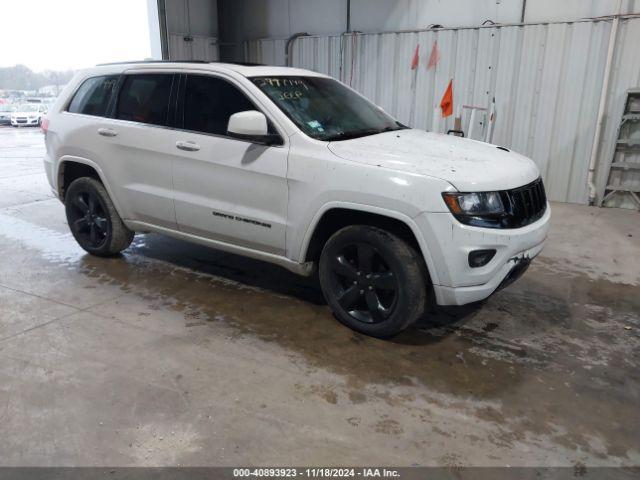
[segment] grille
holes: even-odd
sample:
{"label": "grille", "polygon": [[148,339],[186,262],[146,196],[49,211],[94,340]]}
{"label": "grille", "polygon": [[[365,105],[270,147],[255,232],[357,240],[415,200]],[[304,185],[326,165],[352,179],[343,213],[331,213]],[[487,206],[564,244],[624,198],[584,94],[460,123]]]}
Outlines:
{"label": "grille", "polygon": [[500,192],[504,206],[507,211],[507,216],[503,219],[502,224],[503,228],[519,228],[533,223],[541,218],[546,210],[547,200],[542,179],[539,179],[529,184],[515,189]]}

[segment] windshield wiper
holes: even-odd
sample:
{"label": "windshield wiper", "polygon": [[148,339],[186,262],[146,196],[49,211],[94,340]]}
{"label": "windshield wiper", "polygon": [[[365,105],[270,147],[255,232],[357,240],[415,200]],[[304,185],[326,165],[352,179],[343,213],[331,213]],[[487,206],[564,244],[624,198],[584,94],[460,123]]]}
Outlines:
{"label": "windshield wiper", "polygon": [[352,131],[342,132],[323,138],[324,141],[338,141],[351,139],[383,133],[398,130],[404,129],[407,127],[401,126],[397,127],[387,127],[383,129],[365,129]]}

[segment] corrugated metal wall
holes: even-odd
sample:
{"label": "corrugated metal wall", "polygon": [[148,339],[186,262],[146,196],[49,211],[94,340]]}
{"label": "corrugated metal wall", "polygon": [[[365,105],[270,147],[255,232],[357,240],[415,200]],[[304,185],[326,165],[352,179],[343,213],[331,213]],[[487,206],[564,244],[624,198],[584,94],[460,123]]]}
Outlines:
{"label": "corrugated metal wall", "polygon": [[[534,159],[542,171],[550,199],[585,204],[588,200],[587,174],[604,72],[611,20],[596,20],[567,23],[438,30],[432,31],[311,37],[300,38],[292,46],[292,65],[327,73],[354,87],[400,120],[417,128],[442,131],[453,127],[453,117],[440,122],[434,113],[450,79],[454,80],[454,114],[459,114],[461,105],[488,106],[495,96],[496,114],[493,143],[507,146]],[[622,94],[631,85],[637,84],[640,65],[640,19],[622,19],[608,105],[609,120],[604,133],[600,165],[605,165],[617,124]],[[248,42],[245,49],[247,61],[284,65],[284,40],[269,39]],[[419,43],[421,54],[420,66],[412,90],[413,74],[410,65],[414,50]],[[436,67],[428,70],[427,63],[433,44],[437,41],[441,59]],[[469,110],[463,112],[463,126],[468,130]],[[600,180],[601,191],[605,184]]]}
{"label": "corrugated metal wall", "polygon": [[282,66],[286,64],[285,57],[285,53],[286,39],[265,39],[261,40],[258,40],[246,42],[244,44],[245,61],[250,62],[260,63],[268,65],[278,65]]}

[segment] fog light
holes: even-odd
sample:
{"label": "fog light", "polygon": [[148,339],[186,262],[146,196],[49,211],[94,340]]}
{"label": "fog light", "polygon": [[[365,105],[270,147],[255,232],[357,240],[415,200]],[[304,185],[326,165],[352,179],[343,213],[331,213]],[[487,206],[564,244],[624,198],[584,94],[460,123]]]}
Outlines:
{"label": "fog light", "polygon": [[496,249],[487,249],[485,250],[476,250],[469,253],[468,258],[468,262],[471,268],[478,268],[484,266],[489,263],[496,253]]}

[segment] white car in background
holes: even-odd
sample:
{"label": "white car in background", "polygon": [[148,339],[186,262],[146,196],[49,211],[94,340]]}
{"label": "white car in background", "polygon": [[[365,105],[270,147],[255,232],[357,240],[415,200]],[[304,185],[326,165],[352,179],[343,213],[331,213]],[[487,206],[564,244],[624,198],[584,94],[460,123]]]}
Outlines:
{"label": "white car in background", "polygon": [[24,126],[40,126],[43,118],[47,111],[47,106],[41,103],[26,103],[17,106],[11,114],[11,125],[15,127]]}
{"label": "white car in background", "polygon": [[6,104],[0,104],[0,125],[5,125],[10,124],[11,114],[13,108],[10,104],[4,103]]}
{"label": "white car in background", "polygon": [[102,66],[81,72],[68,84],[43,123],[46,147],[45,166],[49,182],[65,206],[69,228],[82,248],[96,256],[115,256],[130,245],[135,232],[156,232],[276,264],[306,276],[318,269],[321,288],[335,316],[351,328],[372,336],[388,338],[422,317],[429,301],[442,305],[461,305],[482,300],[519,277],[543,247],[549,225],[550,211],[538,169],[531,159],[495,145],[406,127],[352,89],[327,76],[305,70],[278,67],[195,63],[141,63]]}

